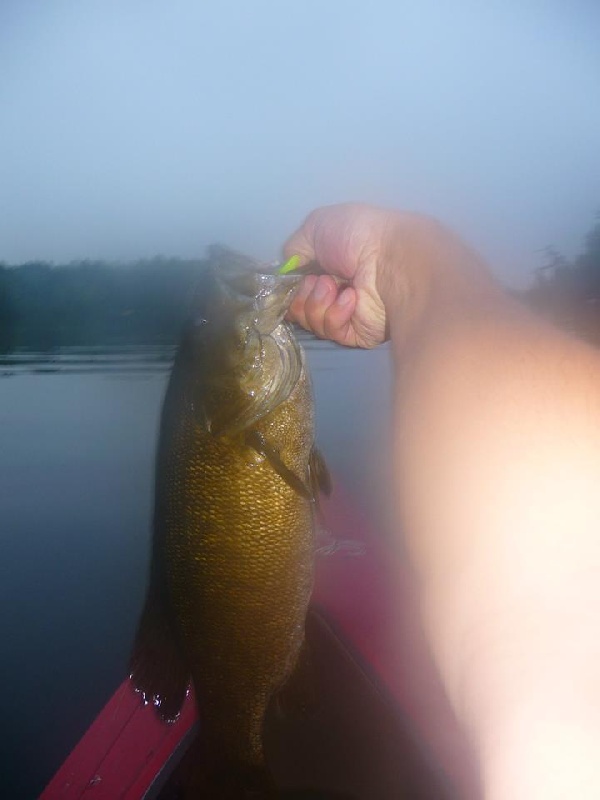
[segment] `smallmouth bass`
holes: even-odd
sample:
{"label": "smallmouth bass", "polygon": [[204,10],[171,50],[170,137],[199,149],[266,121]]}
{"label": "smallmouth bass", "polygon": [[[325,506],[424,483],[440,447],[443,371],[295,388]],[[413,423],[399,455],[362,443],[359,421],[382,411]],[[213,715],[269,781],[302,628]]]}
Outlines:
{"label": "smallmouth bass", "polygon": [[150,584],[130,663],[133,685],[166,721],[175,719],[193,680],[204,738],[219,766],[215,771],[229,780],[232,798],[235,774],[239,784],[267,785],[261,732],[267,705],[292,674],[304,640],[304,625],[313,583],[315,499],[319,489],[329,491],[327,470],[314,446],[314,415],[312,393],[303,353],[290,327],[283,319],[301,277],[269,274],[257,263],[224,249],[213,248],[211,264],[203,274],[173,367],[164,401],[157,454],[153,543]]}

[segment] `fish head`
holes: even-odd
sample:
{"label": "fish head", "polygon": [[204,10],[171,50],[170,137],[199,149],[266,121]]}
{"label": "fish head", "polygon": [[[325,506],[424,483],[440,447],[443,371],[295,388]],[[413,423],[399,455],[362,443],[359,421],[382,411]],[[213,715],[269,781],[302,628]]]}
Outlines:
{"label": "fish head", "polygon": [[194,301],[187,337],[191,355],[201,377],[203,400],[202,406],[207,428],[214,432],[240,432],[289,396],[299,376],[302,365],[301,351],[287,325],[281,324],[303,276],[290,274],[279,275],[269,266],[221,247],[211,247],[208,265],[200,280]]}
{"label": "fish head", "polygon": [[213,354],[222,364],[232,366],[241,359],[248,360],[248,351],[258,338],[272,334],[282,321],[302,279],[301,275],[277,275],[270,266],[220,246],[212,246],[209,250],[210,258],[206,269],[201,277],[193,303],[191,322],[191,338],[200,351]]}

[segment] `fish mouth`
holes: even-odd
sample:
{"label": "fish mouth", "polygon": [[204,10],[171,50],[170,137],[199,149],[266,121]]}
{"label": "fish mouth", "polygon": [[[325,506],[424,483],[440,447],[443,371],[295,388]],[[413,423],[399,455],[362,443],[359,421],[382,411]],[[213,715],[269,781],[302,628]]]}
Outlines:
{"label": "fish mouth", "polygon": [[267,335],[273,332],[282,321],[289,308],[302,277],[294,275],[282,276],[262,272],[242,276],[228,280],[228,288],[237,295],[241,306],[247,305],[252,318],[252,326],[260,335]]}
{"label": "fish mouth", "polygon": [[224,297],[224,302],[246,328],[252,328],[261,335],[267,335],[273,332],[282,321],[302,280],[302,274],[277,274],[276,268],[221,247],[213,248],[211,254],[211,271]]}

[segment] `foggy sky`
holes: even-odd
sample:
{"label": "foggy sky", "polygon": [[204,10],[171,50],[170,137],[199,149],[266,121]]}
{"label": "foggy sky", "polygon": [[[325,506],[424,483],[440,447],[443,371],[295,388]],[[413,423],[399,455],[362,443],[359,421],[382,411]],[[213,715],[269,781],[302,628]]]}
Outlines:
{"label": "foggy sky", "polygon": [[551,244],[571,255],[577,251],[600,206],[600,3],[593,1],[376,0],[213,0],[0,0],[0,259],[12,264],[36,258],[61,262],[81,258],[128,259],[156,254],[198,256],[210,242],[220,241],[262,258],[276,258],[282,242],[313,207],[348,199],[427,211],[453,225],[482,252],[505,281],[522,285],[540,260],[536,250]]}

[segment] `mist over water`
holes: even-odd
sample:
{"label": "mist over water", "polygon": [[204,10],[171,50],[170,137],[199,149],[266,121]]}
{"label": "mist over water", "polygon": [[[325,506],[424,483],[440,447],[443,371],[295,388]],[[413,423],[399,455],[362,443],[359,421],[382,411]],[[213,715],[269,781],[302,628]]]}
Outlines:
{"label": "mist over water", "polygon": [[[0,564],[0,639],[3,653],[0,669],[4,714],[0,771],[0,795],[15,800],[35,798],[125,675],[130,650],[144,594],[149,560],[154,461],[159,415],[174,348],[66,349],[50,355],[15,353],[0,360],[0,494],[2,549]],[[378,475],[384,471],[386,418],[389,412],[389,368],[387,347],[370,352],[348,350],[304,336],[303,340],[313,379],[317,410],[317,441],[334,475],[367,508],[379,507]]]}
{"label": "mist over water", "polygon": [[215,240],[268,260],[277,256],[283,241],[314,206],[351,200],[419,210],[442,218],[478,247],[504,281],[523,285],[539,262],[538,250],[550,244],[572,256],[598,209],[600,189],[600,107],[596,100],[600,60],[597,39],[600,5],[592,0],[534,2],[509,0],[401,3],[394,0],[304,0],[300,3],[176,0],[72,3],[67,0],[5,0],[0,5],[0,209],[0,261],[96,259],[125,260],[159,254],[197,257]]}

